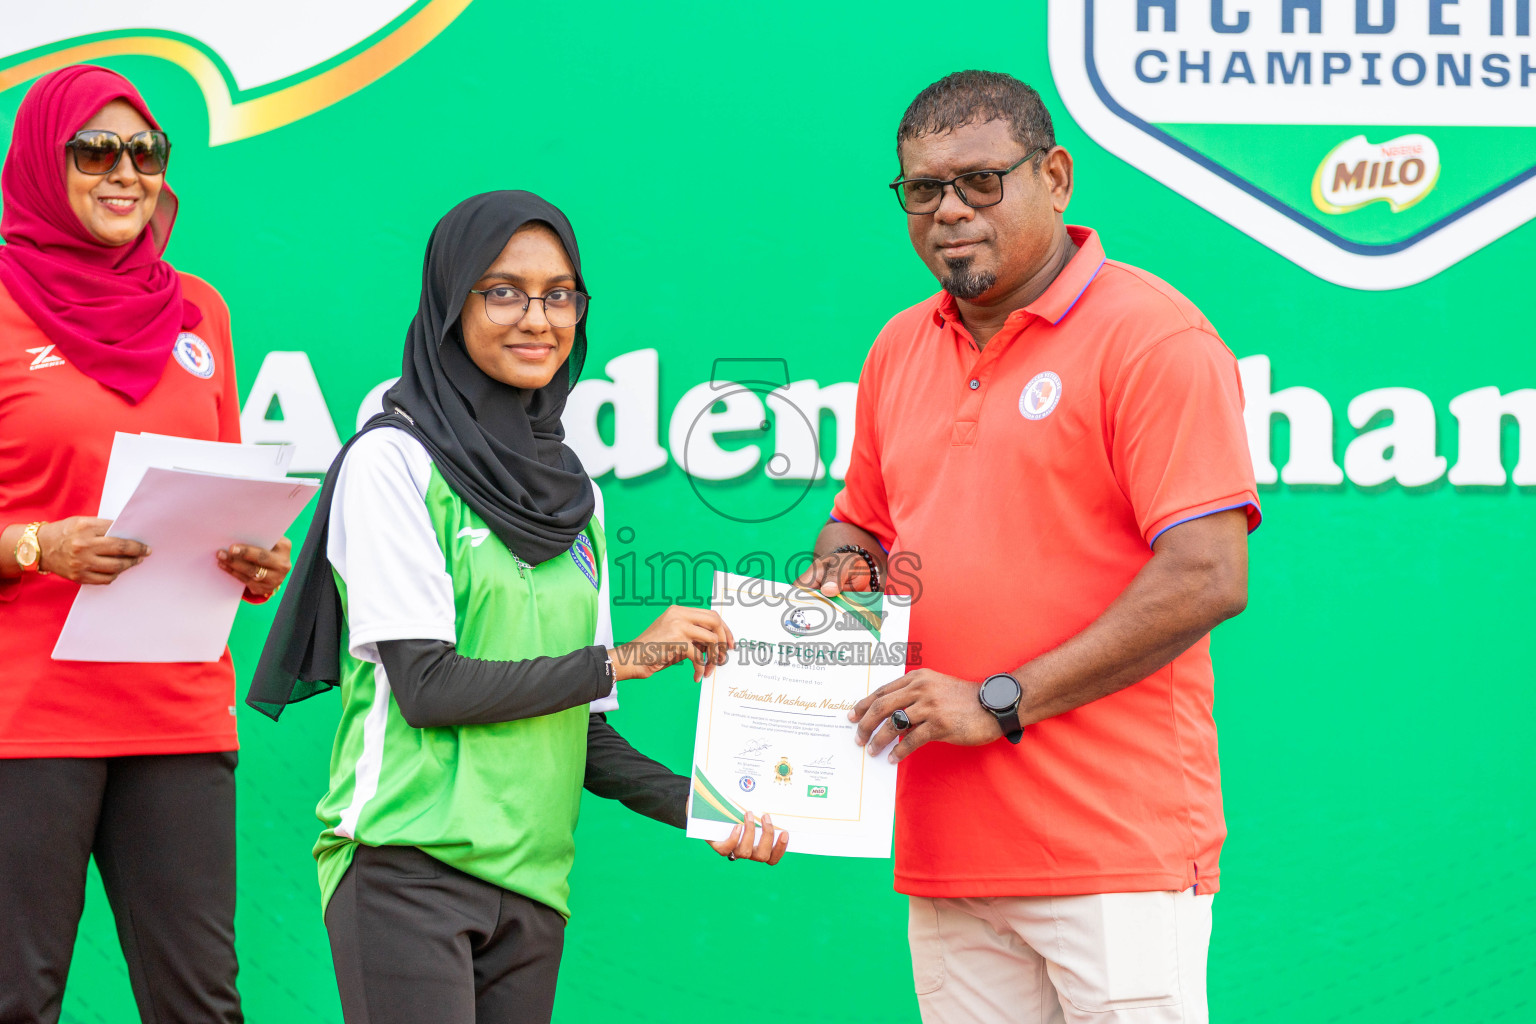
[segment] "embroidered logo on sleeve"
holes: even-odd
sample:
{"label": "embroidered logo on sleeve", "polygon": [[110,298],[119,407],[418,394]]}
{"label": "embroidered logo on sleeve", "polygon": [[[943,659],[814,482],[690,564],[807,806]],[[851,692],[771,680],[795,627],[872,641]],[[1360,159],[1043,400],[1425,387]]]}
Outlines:
{"label": "embroidered logo on sleeve", "polygon": [[593,548],[589,539],[585,534],[579,534],[570,550],[570,555],[577,566],[593,587],[600,589]]}
{"label": "embroidered logo on sleeve", "polygon": [[1056,407],[1061,396],[1062,382],[1055,372],[1045,371],[1034,376],[1022,391],[1019,402],[1020,413],[1028,420],[1039,420],[1049,415]]}
{"label": "embroidered logo on sleeve", "polygon": [[215,361],[209,346],[198,336],[189,332],[182,332],[177,338],[173,347],[174,358],[186,371],[201,379],[211,378],[215,371]]}
{"label": "embroidered logo on sleeve", "polygon": [[481,528],[465,527],[457,533],[456,538],[459,539],[469,538],[472,547],[478,548],[490,535],[490,530],[487,528]]}
{"label": "embroidered logo on sleeve", "polygon": [[29,370],[36,370],[56,366],[66,365],[66,361],[60,356],[54,354],[55,345],[48,345],[25,350],[35,357],[29,366]]}

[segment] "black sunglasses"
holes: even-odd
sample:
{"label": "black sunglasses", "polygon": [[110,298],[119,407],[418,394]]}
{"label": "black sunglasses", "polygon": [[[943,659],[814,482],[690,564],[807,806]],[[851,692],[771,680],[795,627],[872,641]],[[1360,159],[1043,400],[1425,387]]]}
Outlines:
{"label": "black sunglasses", "polygon": [[156,130],[137,132],[125,141],[114,132],[103,130],[81,130],[64,145],[72,152],[75,167],[80,173],[98,176],[106,175],[116,168],[126,149],[136,172],[147,175],[162,175],[168,167],[171,144],[165,132]]}
{"label": "black sunglasses", "polygon": [[952,186],[960,201],[973,208],[984,208],[998,204],[1003,199],[1003,178],[1038,154],[1044,151],[1047,147],[1037,147],[1014,164],[1004,169],[991,169],[968,172],[951,179],[921,178],[900,178],[887,186],[894,190],[902,209],[910,215],[924,215],[934,213],[941,205],[945,186]]}

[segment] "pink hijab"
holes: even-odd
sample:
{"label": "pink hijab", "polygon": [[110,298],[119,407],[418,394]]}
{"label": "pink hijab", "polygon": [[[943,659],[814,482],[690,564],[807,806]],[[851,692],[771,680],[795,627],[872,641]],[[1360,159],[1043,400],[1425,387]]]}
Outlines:
{"label": "pink hijab", "polygon": [[178,334],[200,323],[202,312],[182,296],[180,275],[162,257],[175,217],[178,202],[168,185],[162,188],[155,213],[138,239],[119,247],[108,247],[92,237],[69,205],[65,184],[65,143],[108,103],[121,98],[131,104],[153,128],[160,128],[137,90],[123,77],[99,66],[75,65],[42,76],[23,98],[16,116],[11,146],[0,174],[0,232],[7,244],[0,246],[0,281],[20,307],[76,368],[137,404],[159,381]]}

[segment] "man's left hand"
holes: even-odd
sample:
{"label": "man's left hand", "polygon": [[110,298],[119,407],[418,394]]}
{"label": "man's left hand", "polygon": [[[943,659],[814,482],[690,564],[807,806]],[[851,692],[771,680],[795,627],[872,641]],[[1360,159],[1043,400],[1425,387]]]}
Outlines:
{"label": "man's left hand", "polygon": [[[940,741],[963,746],[982,745],[1002,737],[1001,725],[979,703],[979,684],[928,669],[917,669],[879,688],[857,703],[849,715],[850,720],[857,722],[856,741],[873,756],[899,735],[901,740],[890,753],[890,761],[898,762],[927,742]],[[905,732],[899,733],[889,719],[896,710],[904,710],[912,723]]]}

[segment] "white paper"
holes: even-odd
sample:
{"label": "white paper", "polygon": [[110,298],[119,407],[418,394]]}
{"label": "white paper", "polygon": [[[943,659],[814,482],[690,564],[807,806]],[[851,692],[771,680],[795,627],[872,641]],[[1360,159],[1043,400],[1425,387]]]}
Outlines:
{"label": "white paper", "polygon": [[296,451],[296,445],[236,444],[154,434],[130,434],[118,432],[115,437],[104,485],[98,516],[115,520],[147,470],[152,467],[192,470],[263,479],[284,479]]}
{"label": "white paper", "polygon": [[797,587],[716,572],[713,605],[733,631],[738,645],[729,662],[701,684],[687,835],[716,840],[726,837],[747,811],[771,814],[775,826],[790,831],[789,852],[881,858],[892,855],[896,770],[882,751],[874,757],[854,743],[855,727],[846,714],[864,695],[904,674],[910,606],[903,600],[874,596],[869,607],[849,605]]}
{"label": "white paper", "polygon": [[121,573],[110,585],[81,586],[52,655],[57,660],[129,662],[211,662],[221,658],[245,587],[218,567],[216,552],[235,543],[271,548],[300,513],[319,486],[311,480],[262,479],[153,467],[146,469],[108,534],[148,544],[153,552],[142,563]]}

